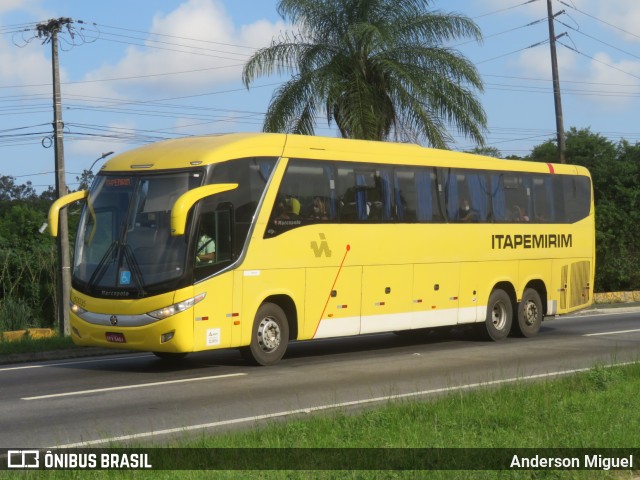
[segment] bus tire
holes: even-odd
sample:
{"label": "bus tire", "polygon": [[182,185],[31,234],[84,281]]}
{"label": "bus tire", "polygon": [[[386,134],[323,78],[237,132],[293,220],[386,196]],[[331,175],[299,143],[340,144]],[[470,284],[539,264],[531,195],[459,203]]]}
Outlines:
{"label": "bus tire", "polygon": [[528,338],[537,335],[541,326],[543,314],[543,308],[540,296],[536,290],[532,288],[526,288],[520,302],[518,305],[517,320],[514,324],[514,334],[519,336]]}
{"label": "bus tire", "polygon": [[504,290],[496,289],[491,293],[487,307],[487,313],[485,322],[483,328],[483,332],[486,338],[490,340],[497,341],[502,340],[507,337],[510,332],[513,321],[513,307],[510,296]]}
{"label": "bus tire", "polygon": [[280,306],[272,303],[264,303],[257,311],[252,329],[251,342],[248,347],[244,347],[241,351],[244,357],[259,365],[265,366],[272,365],[280,361],[287,349],[289,337],[289,327],[286,315]]}

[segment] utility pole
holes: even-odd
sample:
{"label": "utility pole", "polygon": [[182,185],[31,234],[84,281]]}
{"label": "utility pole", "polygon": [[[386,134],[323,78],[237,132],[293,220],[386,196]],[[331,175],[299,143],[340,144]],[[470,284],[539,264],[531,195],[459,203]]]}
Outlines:
{"label": "utility pole", "polygon": [[[63,128],[59,72],[58,53],[58,34],[64,25],[68,27],[74,21],[69,18],[50,19],[46,24],[37,24],[38,37],[45,37],[45,42],[50,41],[52,49],[52,70],[54,119],[53,123],[54,135],[56,186],[57,197],[59,198],[67,194],[65,175],[63,139]],[[69,308],[71,277],[67,209],[63,208],[60,213],[59,235],[57,237],[57,253],[58,261],[57,284],[57,318],[60,335],[65,336],[70,335],[69,316]]]}
{"label": "utility pole", "polygon": [[554,99],[556,118],[557,142],[558,146],[560,163],[565,163],[565,145],[563,119],[562,107],[560,89],[556,49],[556,39],[554,25],[554,17],[561,14],[565,11],[558,12],[555,16],[552,11],[552,0],[547,0],[548,18],[551,56]]}

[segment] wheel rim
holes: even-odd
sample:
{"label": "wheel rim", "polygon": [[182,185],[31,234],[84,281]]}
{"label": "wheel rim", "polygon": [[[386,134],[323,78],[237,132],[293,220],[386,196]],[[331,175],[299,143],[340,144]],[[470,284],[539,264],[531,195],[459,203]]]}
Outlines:
{"label": "wheel rim", "polygon": [[535,302],[530,301],[525,304],[524,313],[524,319],[526,326],[530,326],[534,325],[537,321],[538,315],[538,308]]}
{"label": "wheel rim", "polygon": [[492,313],[492,321],[493,325],[496,330],[503,330],[507,322],[507,310],[505,304],[502,302],[495,302]]}
{"label": "wheel rim", "polygon": [[268,353],[277,349],[281,342],[281,332],[280,327],[276,321],[271,317],[265,317],[260,323],[258,327],[258,344],[263,351]]}

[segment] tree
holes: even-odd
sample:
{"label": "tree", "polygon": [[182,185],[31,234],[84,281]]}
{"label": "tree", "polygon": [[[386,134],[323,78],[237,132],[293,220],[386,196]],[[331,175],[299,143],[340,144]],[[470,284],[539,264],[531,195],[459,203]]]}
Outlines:
{"label": "tree", "polygon": [[30,200],[35,198],[36,194],[31,182],[29,180],[26,184],[20,185],[16,185],[14,177],[8,176],[0,176],[0,201],[15,200]]}
{"label": "tree", "polygon": [[91,170],[84,169],[81,175],[76,177],[76,179],[79,183],[78,190],[89,190],[95,176]]}
{"label": "tree", "polygon": [[[40,227],[46,219],[49,203],[37,198],[34,193],[22,199],[14,198],[20,196],[12,194],[13,199],[0,201],[0,331],[39,326],[50,326],[54,317],[56,260],[54,242],[50,236],[39,232]],[[17,186],[13,184],[13,192],[29,192],[30,185]]]}
{"label": "tree", "polygon": [[496,158],[502,158],[502,154],[498,148],[487,146],[482,147],[477,147],[465,153],[473,153],[471,154],[486,156]]}
{"label": "tree", "polygon": [[480,42],[482,37],[478,26],[465,16],[428,10],[431,0],[279,0],[278,14],[297,25],[298,33],[286,35],[255,53],[244,67],[243,82],[248,89],[257,76],[290,73],[293,77],[275,91],[265,117],[264,131],[298,133],[312,135],[317,115],[324,111],[329,125],[334,121],[343,137],[376,140],[394,139],[416,141],[424,139],[432,146],[444,149],[451,140],[446,127],[451,123],[460,133],[483,145],[483,133],[486,128],[486,116],[473,91],[482,91],[482,82],[474,65],[457,51],[444,45],[448,42],[468,37]]}

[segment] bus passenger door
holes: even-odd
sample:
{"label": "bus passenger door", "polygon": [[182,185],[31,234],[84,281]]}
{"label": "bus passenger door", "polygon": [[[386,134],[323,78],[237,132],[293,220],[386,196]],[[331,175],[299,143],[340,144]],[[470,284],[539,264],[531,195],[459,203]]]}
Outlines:
{"label": "bus passenger door", "polygon": [[194,351],[231,347],[232,343],[233,303],[233,274],[223,274],[195,285],[195,295],[205,294],[204,298],[194,306]]}
{"label": "bus passenger door", "polygon": [[418,264],[414,265],[413,299],[412,297],[414,316],[413,328],[426,328],[457,324],[458,320],[460,272],[460,263],[434,263],[432,264]]}
{"label": "bus passenger door", "polygon": [[362,266],[351,266],[340,269],[335,267],[306,268],[305,318],[304,332],[300,338],[306,339],[356,335],[360,333],[361,287]]}
{"label": "bus passenger door", "polygon": [[368,333],[403,330],[412,328],[413,316],[411,311],[412,277],[413,265],[383,265],[379,266],[363,266],[362,304],[361,325],[360,333]]}
{"label": "bus passenger door", "polygon": [[203,202],[196,226],[194,265],[195,295],[205,295],[194,307],[194,350],[202,350],[231,347],[232,343],[232,327],[237,315],[233,309],[234,303],[233,298],[234,288],[232,272],[219,273],[233,262],[233,249],[232,245],[233,235],[232,220],[234,216],[233,208],[226,203],[218,204],[212,196],[211,201],[207,200]]}

